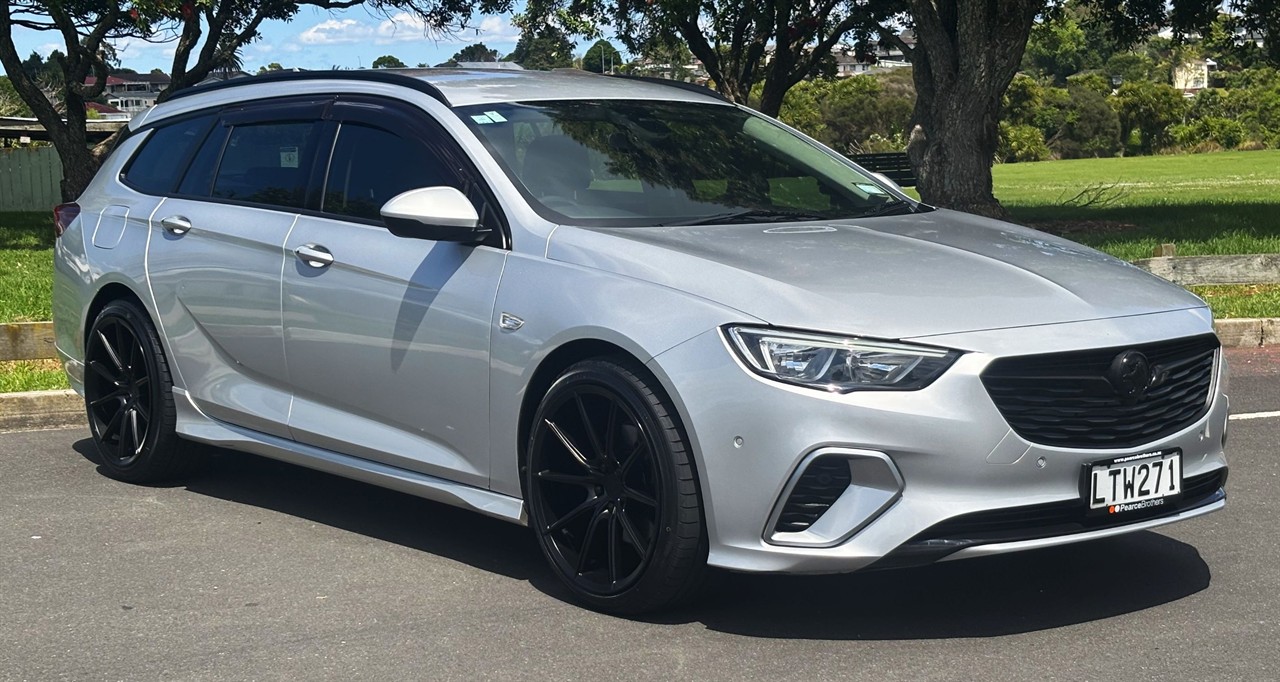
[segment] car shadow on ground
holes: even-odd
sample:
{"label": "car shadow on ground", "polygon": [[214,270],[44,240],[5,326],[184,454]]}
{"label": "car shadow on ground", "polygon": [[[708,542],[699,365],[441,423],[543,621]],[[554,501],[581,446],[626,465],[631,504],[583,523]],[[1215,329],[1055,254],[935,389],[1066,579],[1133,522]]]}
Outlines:
{"label": "car shadow on ground", "polygon": [[[642,620],[656,624],[700,623],[711,630],[753,637],[840,640],[894,640],[988,637],[1024,633],[1090,622],[1151,608],[1195,594],[1210,585],[1210,569],[1193,546],[1153,532],[1140,532],[1083,544],[900,570],[824,576],[750,575],[711,570],[696,602],[685,609]],[[242,453],[218,450],[199,474],[183,485],[191,492],[271,510],[422,551],[520,581],[558,599],[572,601],[545,564],[530,530],[460,509],[300,467]],[[97,460],[91,441],[77,441],[75,450],[91,461]]]}

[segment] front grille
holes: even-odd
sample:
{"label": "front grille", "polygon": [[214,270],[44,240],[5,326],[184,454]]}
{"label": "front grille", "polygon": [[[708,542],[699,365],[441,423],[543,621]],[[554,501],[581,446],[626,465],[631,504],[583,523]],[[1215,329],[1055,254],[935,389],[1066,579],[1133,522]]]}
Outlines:
{"label": "front grille", "polygon": [[[1207,335],[1171,341],[1125,347],[997,359],[982,373],[982,380],[991,398],[1013,430],[1029,442],[1045,445],[1074,448],[1125,448],[1151,442],[1191,425],[1207,412],[1216,351],[1220,344],[1215,336]],[[1168,372],[1164,382],[1136,400],[1123,400],[1106,376],[1117,355],[1127,350],[1138,350],[1148,358],[1151,366]]]}
{"label": "front grille", "polygon": [[1124,525],[1140,521],[1173,515],[1211,503],[1223,498],[1228,469],[1221,468],[1214,471],[1184,479],[1181,497],[1171,503],[1141,511],[1119,515],[1089,515],[1086,503],[1080,499],[1036,505],[977,512],[948,519],[925,530],[875,564],[877,568],[902,567],[932,563],[958,550],[975,545],[1023,541],[1054,537]]}
{"label": "front grille", "polygon": [[801,532],[809,528],[844,492],[852,482],[848,460],[837,457],[820,457],[812,462],[800,477],[787,499],[775,525],[775,532]]}

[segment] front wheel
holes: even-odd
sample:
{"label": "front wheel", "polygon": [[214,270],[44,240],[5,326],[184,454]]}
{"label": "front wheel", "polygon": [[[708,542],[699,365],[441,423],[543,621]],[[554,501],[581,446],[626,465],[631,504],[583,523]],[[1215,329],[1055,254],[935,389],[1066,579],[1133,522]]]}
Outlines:
{"label": "front wheel", "polygon": [[705,567],[707,548],[699,493],[687,438],[669,401],[648,373],[633,363],[611,359],[595,359],[574,364],[555,381],[537,409],[531,431],[525,477],[531,525],[553,570],[579,600],[599,610],[622,614],[634,614],[672,607],[687,598],[696,586]]}

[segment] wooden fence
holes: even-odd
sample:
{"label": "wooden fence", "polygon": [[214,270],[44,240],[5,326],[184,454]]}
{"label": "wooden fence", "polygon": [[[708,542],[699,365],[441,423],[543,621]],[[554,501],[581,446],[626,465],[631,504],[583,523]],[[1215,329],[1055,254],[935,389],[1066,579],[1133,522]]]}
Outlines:
{"label": "wooden fence", "polygon": [[61,202],[60,184],[62,176],[62,166],[55,149],[51,147],[20,148],[0,149],[0,211],[48,211],[55,205]]}

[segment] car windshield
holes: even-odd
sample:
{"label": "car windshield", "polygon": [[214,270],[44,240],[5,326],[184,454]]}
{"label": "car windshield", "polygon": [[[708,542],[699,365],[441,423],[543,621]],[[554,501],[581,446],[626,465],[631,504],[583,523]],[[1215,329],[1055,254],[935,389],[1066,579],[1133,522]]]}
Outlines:
{"label": "car windshield", "polygon": [[489,149],[537,212],[553,222],[591,226],[640,226],[821,220],[882,215],[915,209],[844,160],[766,118],[737,107],[715,104],[637,100],[602,100],[490,104],[458,108],[459,114]]}

